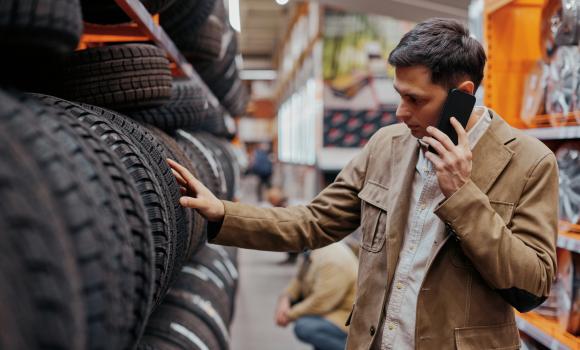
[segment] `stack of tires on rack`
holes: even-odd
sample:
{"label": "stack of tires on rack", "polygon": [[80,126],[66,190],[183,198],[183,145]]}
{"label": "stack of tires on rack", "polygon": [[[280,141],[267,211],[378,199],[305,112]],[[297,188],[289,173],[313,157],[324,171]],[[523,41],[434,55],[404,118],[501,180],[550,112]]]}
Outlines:
{"label": "stack of tires on rack", "polygon": [[223,116],[242,113],[248,96],[240,85],[237,70],[226,77],[224,63],[233,61],[236,38],[227,26],[222,0],[140,0],[151,13],[161,12],[161,20],[180,29],[174,37],[179,46],[195,48],[218,39],[214,32],[219,24],[220,53],[198,59],[206,70],[206,82],[221,102],[213,103],[202,80],[173,80],[166,54],[153,45],[136,43],[99,46],[76,51],[82,32],[83,21],[112,25],[130,20],[113,0],[0,0],[0,44],[4,53],[0,70],[0,255],[0,349],[105,349],[227,349],[238,277],[236,249],[207,245],[207,222],[196,212],[179,206],[180,188],[165,159],[170,158],[180,162],[221,199],[234,200],[240,171],[233,145],[223,136],[232,136]]}

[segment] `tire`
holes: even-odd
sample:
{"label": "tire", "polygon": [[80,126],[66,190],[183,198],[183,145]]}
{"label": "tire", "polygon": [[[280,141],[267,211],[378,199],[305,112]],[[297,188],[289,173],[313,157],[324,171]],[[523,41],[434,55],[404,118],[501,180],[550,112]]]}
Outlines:
{"label": "tire", "polygon": [[245,85],[243,85],[242,81],[238,78],[234,83],[226,95],[223,97],[222,102],[223,105],[230,114],[234,116],[238,116],[242,115],[246,112],[247,106],[249,102],[250,97]]}
{"label": "tire", "polygon": [[[63,57],[73,51],[78,45],[82,32],[82,22],[80,6],[78,0],[1,0],[0,5],[0,43],[5,53],[22,57],[32,54],[37,59],[41,56]],[[15,67],[5,66],[9,71]]]}
{"label": "tire", "polygon": [[219,59],[225,50],[222,50],[223,46],[225,40],[230,38],[233,33],[229,30],[229,26],[225,22],[225,9],[222,1],[217,1],[212,13],[203,24],[193,32],[188,32],[184,35],[176,36],[174,40],[176,44],[187,58],[190,60],[202,59],[203,60],[215,60]]}
{"label": "tire", "polygon": [[220,21],[216,17],[212,15],[208,19],[197,32],[195,36],[179,39],[176,43],[188,61],[193,62],[199,60],[218,60],[222,54],[223,43],[226,36],[224,29],[224,23]]}
{"label": "tire", "polygon": [[[186,209],[188,228],[188,232],[189,232],[185,246],[186,248],[184,261],[188,261],[193,254],[207,241],[207,220],[196,211],[191,209]],[[148,126],[149,131],[153,133],[165,146],[168,156],[181,164],[191,171],[197,179],[198,174],[195,171],[192,162],[180,147],[175,139],[162,131],[152,126]]]}
{"label": "tire", "polygon": [[225,187],[225,181],[223,177],[223,172],[219,164],[214,158],[210,150],[205,147],[202,142],[190,133],[183,130],[177,130],[176,137],[178,143],[185,153],[192,161],[195,171],[199,176],[200,181],[218,198],[223,199],[227,190]]}
{"label": "tire", "polygon": [[102,158],[107,157],[108,161],[109,173],[113,179],[128,222],[131,229],[132,245],[135,257],[135,265],[133,274],[135,279],[135,299],[133,303],[133,309],[134,321],[130,329],[130,337],[129,344],[136,343],[143,333],[146,322],[151,309],[155,285],[154,244],[150,221],[146,210],[145,203],[151,196],[158,197],[158,192],[151,194],[151,177],[143,174],[145,166],[139,161],[138,148],[131,144],[129,137],[125,135],[112,123],[105,119],[87,111],[77,104],[51,96],[38,96],[45,103],[60,109],[73,116],[86,126],[90,128],[103,144],[107,146],[107,152],[101,150]]}
{"label": "tire", "polygon": [[231,319],[231,301],[229,296],[229,292],[226,288],[226,286],[218,276],[206,267],[202,265],[194,263],[190,263],[183,266],[179,277],[172,286],[172,290],[181,291],[185,291],[195,295],[198,295],[207,300],[211,301],[213,307],[217,312],[228,330]]}
{"label": "tire", "polygon": [[[129,17],[117,4],[114,0],[80,0],[82,7],[82,14],[85,21],[90,23],[105,24],[118,24],[132,21]],[[140,1],[151,15],[158,13],[168,6],[174,0],[140,0]]]}
{"label": "tire", "polygon": [[214,9],[219,0],[175,0],[172,5],[166,8],[160,15],[160,24],[172,39],[194,35],[197,30],[207,19]]}
{"label": "tire", "polygon": [[236,170],[234,166],[235,160],[234,156],[230,152],[226,145],[221,140],[214,136],[207,133],[200,133],[194,133],[194,136],[201,140],[213,154],[215,159],[220,163],[224,173],[225,182],[227,190],[225,194],[225,199],[231,201],[234,199],[238,184],[236,180],[240,177],[236,175]]}
{"label": "tire", "polygon": [[[35,118],[34,123],[40,124],[51,136],[29,135],[30,151],[36,158],[43,175],[47,180],[74,243],[75,256],[81,276],[88,349],[107,349],[120,348],[131,321],[129,306],[133,296],[132,255],[129,242],[129,231],[117,219],[125,216],[118,204],[110,195],[113,191],[112,183],[99,163],[95,154],[78,135],[80,131],[70,123],[67,116],[43,105],[34,99],[15,94],[11,96],[20,103],[26,105],[26,110]],[[28,126],[13,116],[3,116],[4,121],[9,122],[15,128],[26,130]]]}
{"label": "tire", "polygon": [[206,245],[200,249],[197,254],[193,256],[189,263],[205,266],[221,279],[224,284],[232,302],[234,301],[239,277],[239,272],[233,262],[226,257],[227,253],[212,245]]}
{"label": "tire", "polygon": [[31,112],[22,106],[13,98],[0,91],[0,200],[0,306],[0,323],[2,327],[0,334],[0,348],[15,350],[40,349],[54,349],[71,350],[84,349],[85,340],[85,317],[81,292],[81,279],[77,266],[72,242],[49,184],[38,161],[38,155],[33,153],[31,144],[40,140],[50,140],[50,135],[36,123]]}
{"label": "tire", "polygon": [[226,320],[224,320],[215,307],[214,302],[209,298],[183,290],[173,288],[168,291],[165,301],[165,303],[184,309],[200,318],[211,330],[219,345],[215,350],[228,350],[229,348],[230,336]]}
{"label": "tire", "polygon": [[153,45],[141,44],[124,44],[92,48],[75,52],[67,62],[62,74],[62,85],[57,94],[70,100],[96,105],[117,110],[126,110],[158,106],[167,102],[171,95],[171,85],[172,79],[168,60],[162,51]]}
{"label": "tire", "polygon": [[171,101],[162,106],[154,108],[133,111],[128,113],[130,117],[138,121],[146,124],[150,124],[165,131],[171,132],[177,129],[184,128],[193,128],[200,127],[208,112],[209,106],[205,94],[199,85],[192,81],[178,81],[173,83]]}
{"label": "tire", "polygon": [[222,57],[217,61],[192,61],[192,63],[202,79],[203,79],[214,94],[220,101],[227,93],[238,77],[238,71],[235,59],[238,49],[237,37],[232,36]]}
{"label": "tire", "polygon": [[[136,210],[128,206],[127,198],[132,197],[134,200],[137,195],[135,191],[134,184],[126,181],[129,177],[127,171],[114,154],[88,127],[82,124],[72,115],[52,107],[53,114],[45,120],[61,131],[56,134],[61,142],[68,144],[77,143],[76,147],[71,150],[71,156],[75,158],[78,163],[85,166],[89,165],[94,168],[92,172],[87,172],[88,168],[84,170],[87,174],[84,183],[84,187],[93,187],[89,190],[94,197],[100,198],[101,206],[109,217],[109,235],[113,234],[110,243],[113,247],[102,247],[114,252],[113,258],[117,260],[120,270],[115,277],[120,280],[120,298],[117,302],[123,316],[119,321],[119,327],[116,334],[108,334],[119,339],[117,347],[121,349],[129,348],[134,340],[129,335],[129,331],[133,328],[136,321],[134,313],[134,301],[136,300],[135,251],[133,242],[132,229],[129,224],[134,217],[128,217],[126,213]],[[142,230],[143,226],[136,228]]]}
{"label": "tire", "polygon": [[154,237],[156,249],[156,252],[160,252],[164,246],[167,257],[164,271],[160,271],[161,285],[156,294],[155,301],[155,305],[159,304],[173,280],[179,272],[179,268],[182,263],[177,255],[178,250],[176,246],[177,238],[181,234],[178,232],[187,232],[187,225],[185,219],[185,212],[183,207],[179,203],[180,194],[178,185],[163,155],[163,147],[160,143],[146,128],[134,121],[122,115],[109,110],[103,109],[95,106],[83,105],[84,108],[112,122],[122,129],[131,139],[135,145],[139,145],[149,160],[149,164],[153,170],[154,174],[163,188],[164,193],[162,206],[168,213],[167,220],[167,224],[170,229],[168,237]]}
{"label": "tire", "polygon": [[223,349],[219,343],[211,328],[205,323],[203,319],[190,311],[164,302],[152,316],[144,336],[138,348],[140,350],[218,350]]}

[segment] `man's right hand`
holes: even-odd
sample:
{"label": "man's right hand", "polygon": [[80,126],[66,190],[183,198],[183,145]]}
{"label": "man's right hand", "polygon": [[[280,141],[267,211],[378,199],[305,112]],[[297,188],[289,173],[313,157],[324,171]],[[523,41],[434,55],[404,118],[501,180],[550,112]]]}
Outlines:
{"label": "man's right hand", "polygon": [[287,295],[283,295],[279,298],[278,302],[275,315],[275,320],[277,325],[281,327],[286,327],[290,322],[289,318],[288,317],[288,312],[290,311],[291,305],[289,297]]}
{"label": "man's right hand", "polygon": [[196,209],[197,211],[209,221],[218,222],[223,220],[225,213],[224,205],[214,194],[192,175],[190,171],[178,163],[168,158],[167,161],[170,166],[175,177],[181,188],[180,188],[182,196],[180,199],[180,204],[184,207]]}

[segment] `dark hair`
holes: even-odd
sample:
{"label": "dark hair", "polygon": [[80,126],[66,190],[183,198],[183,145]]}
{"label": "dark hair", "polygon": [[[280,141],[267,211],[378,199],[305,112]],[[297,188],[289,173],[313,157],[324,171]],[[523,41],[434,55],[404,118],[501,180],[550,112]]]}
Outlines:
{"label": "dark hair", "polygon": [[471,37],[468,29],[460,22],[452,19],[434,18],[417,24],[412,30],[405,34],[395,49],[390,53],[388,62],[395,67],[406,67],[422,65],[430,69],[432,82],[451,89],[463,78],[468,77],[475,85],[476,91],[483,78],[484,67],[486,62],[486,57],[483,47],[476,39]]}

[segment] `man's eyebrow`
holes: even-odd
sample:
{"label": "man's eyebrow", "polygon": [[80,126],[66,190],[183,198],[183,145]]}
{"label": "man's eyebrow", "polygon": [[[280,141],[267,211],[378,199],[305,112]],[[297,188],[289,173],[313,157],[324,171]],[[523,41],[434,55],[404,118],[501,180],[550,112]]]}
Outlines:
{"label": "man's eyebrow", "polygon": [[396,85],[393,85],[394,89],[400,94],[398,95],[404,96],[408,96],[414,98],[420,98],[425,97],[421,94],[420,94],[413,92],[406,92],[399,90]]}

